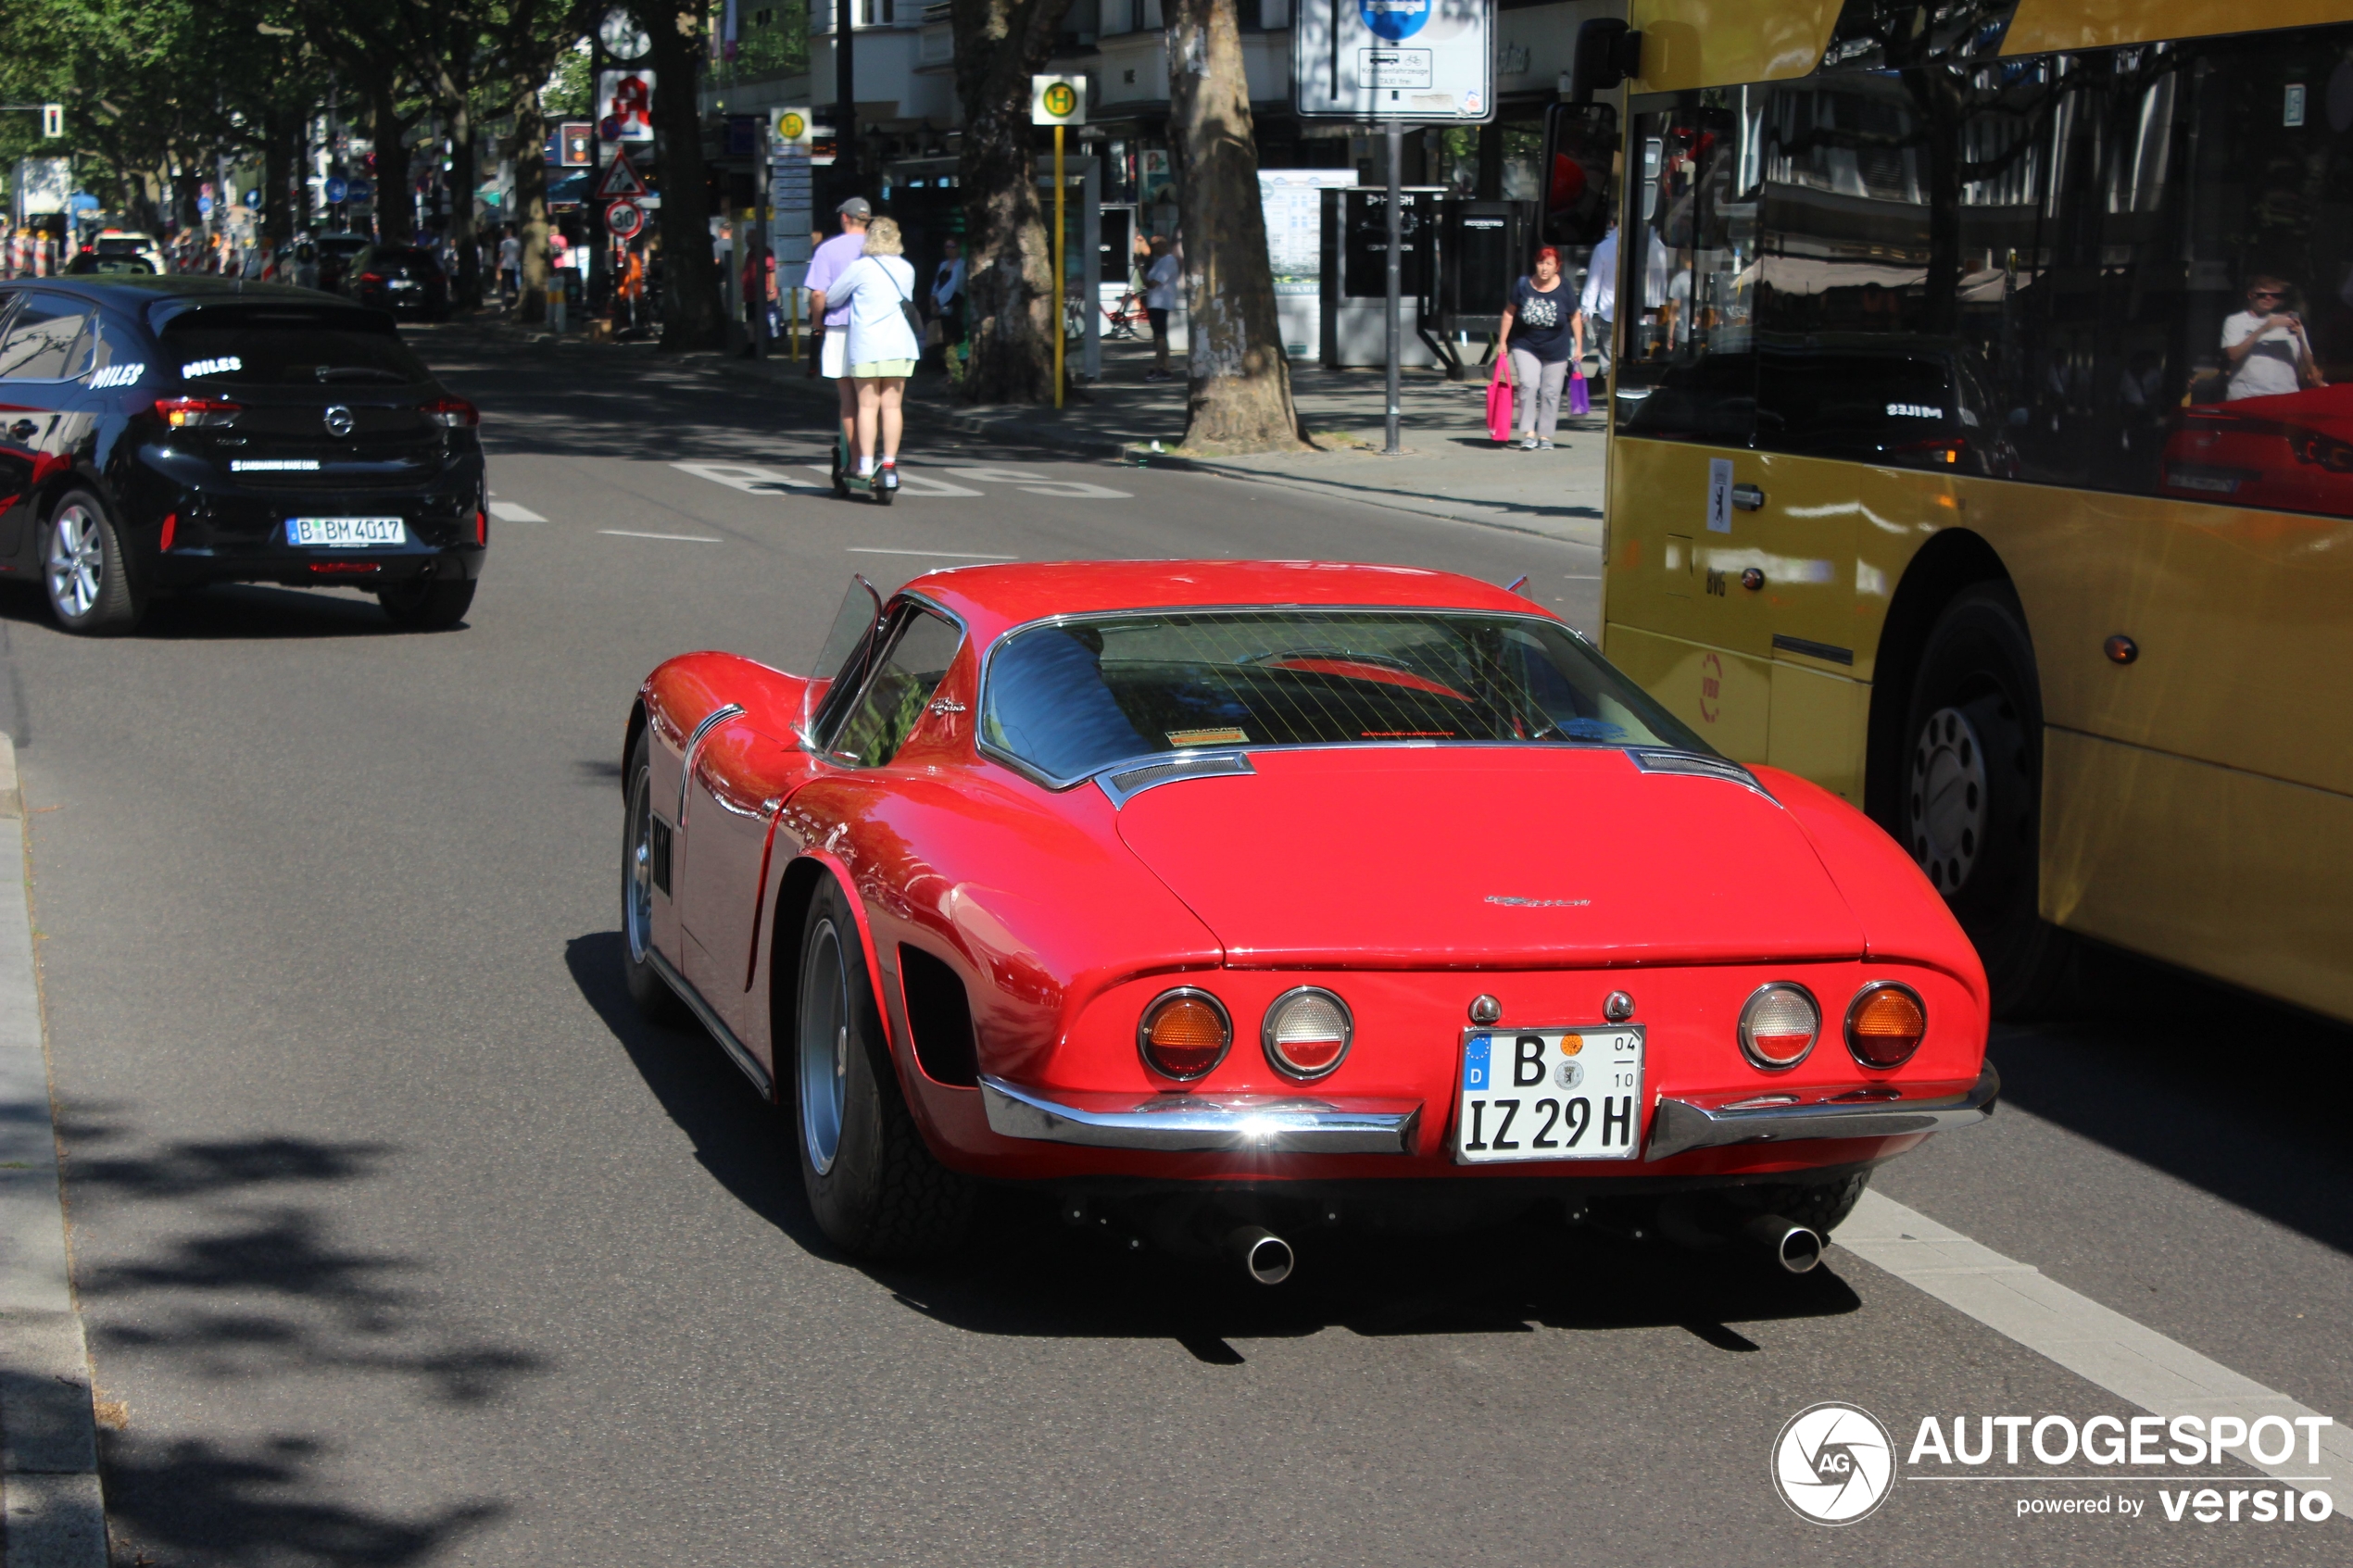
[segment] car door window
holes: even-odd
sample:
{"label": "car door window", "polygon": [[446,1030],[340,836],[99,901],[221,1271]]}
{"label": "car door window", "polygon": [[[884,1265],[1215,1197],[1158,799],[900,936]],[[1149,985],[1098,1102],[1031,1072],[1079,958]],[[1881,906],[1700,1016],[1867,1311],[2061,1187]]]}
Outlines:
{"label": "car door window", "polygon": [[69,379],[85,368],[94,340],[90,311],[78,302],[56,295],[29,292],[0,345],[0,379],[52,382]]}
{"label": "car door window", "polygon": [[891,760],[920,721],[923,711],[947,673],[963,638],[958,629],[941,618],[919,609],[909,609],[893,632],[891,643],[825,746],[837,761],[862,767],[884,766]]}

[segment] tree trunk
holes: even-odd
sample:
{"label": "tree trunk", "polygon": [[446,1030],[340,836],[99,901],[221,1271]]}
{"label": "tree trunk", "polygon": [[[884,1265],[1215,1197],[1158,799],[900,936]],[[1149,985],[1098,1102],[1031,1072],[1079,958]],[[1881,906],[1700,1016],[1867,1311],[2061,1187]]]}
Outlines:
{"label": "tree trunk", "polygon": [[1276,305],[1235,0],[1164,0],[1171,87],[1170,138],[1177,165],[1181,226],[1188,297],[1189,377],[1187,447],[1215,453],[1298,450],[1304,446],[1290,393]]}
{"label": "tree trunk", "polygon": [[410,244],[414,236],[414,203],[410,184],[409,151],[402,143],[404,129],[398,111],[393,82],[387,77],[368,84],[375,161],[373,191],[377,239],[387,244]]}
{"label": "tree trunk", "polygon": [[468,92],[461,82],[446,107],[452,166],[446,178],[449,203],[448,238],[457,264],[453,282],[454,303],[462,307],[479,307],[483,297],[480,256],[475,220],[478,161]]}
{"label": "tree trunk", "polygon": [[658,219],[664,255],[661,345],[672,350],[717,349],[723,342],[724,301],[712,256],[709,183],[696,90],[707,56],[700,0],[661,0],[661,4],[641,5],[635,12],[650,38],[655,78],[651,115],[660,141],[658,151],[661,202]]}
{"label": "tree trunk", "polygon": [[512,100],[513,133],[510,143],[515,173],[512,214],[521,248],[519,319],[525,323],[541,323],[547,320],[545,293],[553,276],[547,247],[549,229],[547,202],[547,182],[544,159],[545,125],[538,91],[539,80],[520,79]]}
{"label": "tree trunk", "polygon": [[1051,249],[1036,182],[1030,79],[1048,60],[1070,0],[950,0],[957,85],[964,119],[958,163],[964,215],[969,364],[961,386],[965,398],[977,403],[1049,402],[1054,394]]}

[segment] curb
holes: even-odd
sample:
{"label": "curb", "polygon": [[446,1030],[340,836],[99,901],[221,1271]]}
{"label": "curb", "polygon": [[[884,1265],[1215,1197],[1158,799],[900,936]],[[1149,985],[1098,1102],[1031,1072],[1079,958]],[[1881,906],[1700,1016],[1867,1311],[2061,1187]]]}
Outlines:
{"label": "curb", "polygon": [[108,1548],[96,1452],[91,1372],[84,1332],[73,1300],[46,1054],[29,918],[29,866],[13,740],[0,734],[0,819],[18,833],[15,875],[0,875],[0,1568],[106,1568]]}

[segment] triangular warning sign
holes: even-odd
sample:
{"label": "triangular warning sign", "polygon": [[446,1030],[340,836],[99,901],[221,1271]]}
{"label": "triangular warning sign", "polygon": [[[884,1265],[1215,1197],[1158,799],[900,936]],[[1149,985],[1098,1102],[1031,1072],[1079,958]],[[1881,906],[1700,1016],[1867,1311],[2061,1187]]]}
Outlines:
{"label": "triangular warning sign", "polygon": [[620,148],[597,186],[594,194],[600,198],[635,198],[648,194],[648,188],[635,168],[625,148]]}

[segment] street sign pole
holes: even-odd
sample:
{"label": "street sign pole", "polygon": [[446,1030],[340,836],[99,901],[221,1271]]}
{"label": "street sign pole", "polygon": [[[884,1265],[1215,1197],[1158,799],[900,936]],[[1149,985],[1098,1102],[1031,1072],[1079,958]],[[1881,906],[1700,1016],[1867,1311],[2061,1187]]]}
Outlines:
{"label": "street sign pole", "polygon": [[1053,302],[1052,306],[1054,405],[1059,410],[1064,404],[1064,360],[1066,343],[1064,294],[1065,286],[1064,232],[1065,218],[1065,174],[1064,170],[1065,126],[1058,122],[1053,128],[1054,231],[1053,235]]}
{"label": "street sign pole", "polygon": [[1401,172],[1403,127],[1396,120],[1387,122],[1386,308],[1385,455],[1401,455],[1401,409],[1402,206]]}

